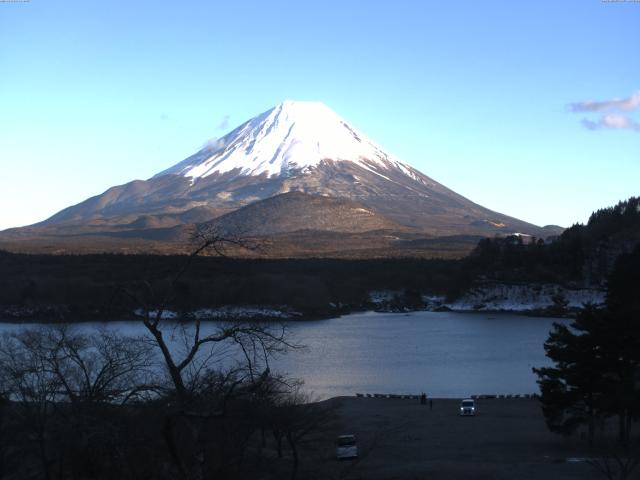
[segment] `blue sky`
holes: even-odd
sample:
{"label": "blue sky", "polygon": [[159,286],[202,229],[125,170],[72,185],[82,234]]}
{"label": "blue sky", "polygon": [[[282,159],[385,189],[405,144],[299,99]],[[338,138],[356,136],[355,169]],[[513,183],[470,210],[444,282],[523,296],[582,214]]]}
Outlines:
{"label": "blue sky", "polygon": [[480,204],[534,223],[567,225],[587,219],[591,211],[640,193],[640,114],[632,95],[640,90],[640,2],[616,2],[596,0],[478,1],[269,1],[222,2],[208,1],[77,1],[33,0],[23,3],[0,3],[0,229],[32,223],[117,184],[147,178],[192,154],[206,142],[285,99],[322,101],[390,152],[440,182]]}

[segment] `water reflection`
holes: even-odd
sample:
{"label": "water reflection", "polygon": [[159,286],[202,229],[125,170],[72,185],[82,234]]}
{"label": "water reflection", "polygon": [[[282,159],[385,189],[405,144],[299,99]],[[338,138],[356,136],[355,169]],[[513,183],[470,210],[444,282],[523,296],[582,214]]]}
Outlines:
{"label": "water reflection", "polygon": [[[548,364],[543,347],[553,321],[567,321],[553,319],[500,314],[414,312],[407,314],[358,313],[330,320],[291,322],[289,326],[295,342],[306,345],[306,349],[292,352],[277,359],[271,368],[305,380],[306,389],[321,398],[359,393],[418,393],[424,391],[434,397],[461,397],[473,394],[490,393],[518,394],[538,391],[531,368]],[[110,323],[85,323],[76,327],[86,332],[100,328],[115,329],[128,335],[144,335],[145,329],[139,322],[114,322]],[[0,324],[0,331],[14,330],[34,325]],[[181,348],[182,343],[178,335],[174,337],[173,348]],[[211,330],[216,324],[212,322],[206,325],[205,330]],[[224,362],[234,361],[228,356],[224,356]]]}

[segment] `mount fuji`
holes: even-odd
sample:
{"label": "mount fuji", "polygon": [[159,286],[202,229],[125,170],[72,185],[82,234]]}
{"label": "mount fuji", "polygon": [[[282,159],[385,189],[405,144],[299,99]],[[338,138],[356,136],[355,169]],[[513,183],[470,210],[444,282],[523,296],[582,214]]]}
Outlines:
{"label": "mount fuji", "polygon": [[174,239],[185,225],[213,220],[239,229],[246,234],[275,236],[314,231],[316,236],[366,234],[367,239],[375,236],[400,240],[449,236],[490,236],[518,233],[544,237],[558,233],[558,228],[541,227],[489,210],[452,191],[384,150],[322,103],[286,101],[238,126],[223,137],[208,144],[193,155],[146,180],[138,180],[111,188],[99,195],[67,208],[38,224],[4,233],[28,235],[45,234],[49,237],[78,237]]}

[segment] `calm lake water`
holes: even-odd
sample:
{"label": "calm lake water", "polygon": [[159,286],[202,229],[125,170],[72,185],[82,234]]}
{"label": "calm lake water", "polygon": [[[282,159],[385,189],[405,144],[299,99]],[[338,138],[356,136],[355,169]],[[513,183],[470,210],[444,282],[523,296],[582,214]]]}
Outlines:
{"label": "calm lake water", "polygon": [[[531,367],[549,365],[544,353],[543,344],[554,321],[567,322],[562,320],[503,314],[490,314],[439,312],[416,312],[404,314],[370,313],[353,314],[329,320],[292,322],[288,325],[296,343],[306,345],[305,350],[292,352],[272,362],[272,369],[304,380],[306,390],[321,398],[360,393],[384,393],[417,394],[423,391],[434,397],[462,397],[474,394],[520,394],[537,392],[537,387]],[[137,322],[115,322],[111,323],[85,323],[76,328],[90,331],[101,327],[118,330],[130,335],[144,335],[144,328]],[[25,328],[21,325],[0,324],[0,332]],[[210,329],[216,324],[209,321]]]}

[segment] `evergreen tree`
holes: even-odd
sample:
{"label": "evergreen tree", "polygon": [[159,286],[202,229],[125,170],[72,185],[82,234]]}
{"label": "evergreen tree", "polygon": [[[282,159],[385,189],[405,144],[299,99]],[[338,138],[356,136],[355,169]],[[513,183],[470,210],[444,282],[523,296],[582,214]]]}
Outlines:
{"label": "evergreen tree", "polygon": [[633,419],[640,415],[640,297],[638,289],[640,285],[640,246],[632,254],[624,255],[619,258],[609,281],[606,309],[599,310],[588,304],[570,326],[555,324],[545,345],[546,354],[554,363],[553,367],[533,369],[537,376],[541,391],[541,402],[546,421],[552,431],[564,434],[572,433],[581,425],[588,425],[590,443],[594,439],[596,419],[616,415],[619,421],[619,438],[622,443],[629,443]]}
{"label": "evergreen tree", "polygon": [[544,415],[548,426],[551,431],[562,434],[570,434],[582,425],[587,425],[590,445],[593,442],[597,418],[603,414],[604,400],[609,381],[601,375],[606,360],[603,356],[599,342],[602,331],[606,329],[606,323],[603,313],[589,304],[577,317],[570,327],[556,322],[545,345],[546,354],[555,363],[554,367],[533,369],[537,376],[541,391],[541,401]]}
{"label": "evergreen tree", "polygon": [[610,367],[609,374],[614,381],[611,410],[619,416],[619,424],[620,440],[626,444],[630,438],[633,419],[640,416],[640,245],[630,254],[620,256],[610,277],[607,298],[607,311],[609,330],[608,342],[609,346],[608,351]]}

